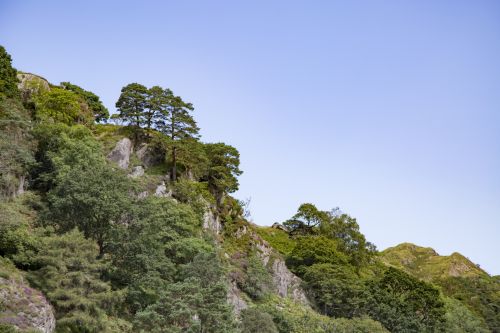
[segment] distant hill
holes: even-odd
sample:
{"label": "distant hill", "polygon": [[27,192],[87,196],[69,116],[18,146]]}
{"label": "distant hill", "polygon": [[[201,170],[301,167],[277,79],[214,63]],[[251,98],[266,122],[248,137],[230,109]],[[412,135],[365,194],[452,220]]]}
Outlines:
{"label": "distant hill", "polygon": [[448,256],[441,256],[434,249],[427,247],[422,247],[409,243],[403,243],[394,247],[388,248],[380,253],[381,260],[388,265],[401,269],[414,276],[439,286],[444,294],[460,301],[475,313],[483,318],[492,332],[500,332],[500,280],[498,276],[491,276],[467,258],[459,253],[455,252]]}
{"label": "distant hill", "polygon": [[409,243],[403,243],[393,247],[391,247],[381,252],[382,259],[385,263],[404,270],[413,275],[427,281],[431,281],[438,278],[457,277],[476,277],[481,276],[485,277],[489,275],[477,265],[461,254],[457,252],[455,252],[448,256],[440,256],[434,249],[427,247],[422,247]]}

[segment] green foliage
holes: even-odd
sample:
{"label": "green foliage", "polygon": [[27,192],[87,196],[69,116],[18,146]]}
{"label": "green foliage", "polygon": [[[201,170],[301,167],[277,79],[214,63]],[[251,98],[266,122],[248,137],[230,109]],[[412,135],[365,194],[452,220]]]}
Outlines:
{"label": "green foliage", "polygon": [[189,207],[175,203],[169,199],[150,197],[129,208],[129,226],[116,229],[110,248],[113,264],[110,275],[113,282],[119,288],[128,287],[127,302],[132,312],[139,311],[158,300],[159,295],[173,280],[178,270],[176,266],[176,260],[181,261],[183,257],[196,255],[203,246],[197,246],[194,242],[187,245],[185,239],[192,237],[199,227],[200,221]]}
{"label": "green foliage", "polygon": [[271,315],[279,333],[336,333],[340,332],[345,333],[388,333],[388,331],[379,323],[367,317],[348,319],[343,318],[335,319],[321,315],[309,308],[302,306],[287,299],[282,299],[275,297],[268,299],[265,303],[259,304],[257,307],[260,311]]}
{"label": "green foliage", "polygon": [[322,211],[316,208],[313,204],[307,203],[300,205],[297,212],[291,219],[284,222],[283,225],[288,228],[291,236],[321,235],[333,239],[338,243],[337,248],[349,257],[349,262],[359,269],[369,264],[376,251],[375,246],[366,240],[363,234],[360,232],[359,227],[355,219],[346,214],[340,214],[338,209],[334,209],[330,211]]}
{"label": "green foliage", "polygon": [[16,333],[20,332],[16,329],[16,327],[11,325],[5,324],[0,324],[0,333]]}
{"label": "green foliage", "polygon": [[138,128],[142,126],[145,122],[144,117],[144,110],[147,104],[148,93],[148,89],[144,86],[140,84],[136,83],[131,83],[121,89],[121,95],[116,103],[116,107],[119,113],[116,117]]}
{"label": "green foliage", "polygon": [[253,299],[256,300],[261,300],[272,290],[273,284],[272,276],[263,264],[261,259],[256,254],[253,253],[242,256],[233,256],[233,263],[240,268],[240,272],[236,272],[233,275],[238,285],[238,287]]}
{"label": "green foliage", "polygon": [[34,147],[31,132],[30,116],[23,106],[19,99],[13,98],[0,99],[0,197],[14,197],[19,191],[24,189],[23,183],[28,170],[34,164],[33,151]]}
{"label": "green foliage", "polygon": [[382,277],[369,282],[367,287],[370,291],[370,297],[367,304],[367,312],[373,318],[379,321],[387,328],[392,331],[401,332],[433,332],[441,329],[444,322],[445,309],[438,290],[430,284],[420,281],[404,272],[394,268],[390,267],[386,271]]}
{"label": "green foliage", "polygon": [[304,204],[300,205],[297,212],[291,219],[284,222],[283,225],[287,227],[292,235],[303,235],[314,234],[316,230],[314,229],[324,224],[327,224],[330,217],[327,212],[321,211],[317,209],[314,205],[309,203]]}
{"label": "green foliage", "polygon": [[[193,138],[190,138],[179,141],[176,145],[176,160],[179,166],[179,170],[186,178],[198,180],[202,178],[207,172],[209,160],[203,143]],[[172,146],[167,143],[167,146]]]}
{"label": "green foliage", "polygon": [[267,313],[260,311],[255,308],[249,308],[241,311],[241,321],[242,333],[278,333],[276,326],[273,321],[273,317]]}
{"label": "green foliage", "polygon": [[61,88],[54,87],[50,91],[46,91],[35,97],[36,118],[41,121],[61,123],[68,125],[79,124],[89,124],[93,123],[93,116],[83,99],[75,92]]}
{"label": "green foliage", "polygon": [[119,323],[109,318],[107,314],[113,314],[117,306],[121,301],[120,294],[112,292],[109,284],[99,279],[105,268],[104,263],[96,258],[98,254],[98,249],[95,243],[84,238],[82,234],[75,230],[62,235],[45,236],[41,239],[42,245],[38,252],[32,258],[33,262],[39,269],[30,271],[28,276],[31,283],[45,294],[56,310],[57,332],[113,332]]}
{"label": "green foliage", "polygon": [[14,260],[16,264],[23,267],[29,263],[29,259],[26,254],[34,250],[38,247],[38,241],[36,236],[32,231],[33,223],[36,213],[26,204],[27,194],[9,202],[0,202],[0,255]]}
{"label": "green foliage", "polygon": [[320,263],[325,263],[335,265],[346,265],[348,262],[348,257],[338,250],[338,244],[335,240],[327,238],[323,236],[317,236],[315,237],[302,237],[298,239],[294,248],[287,258],[287,265],[295,272],[300,275],[304,274],[307,267]]}
{"label": "green foliage", "polygon": [[311,292],[321,313],[334,317],[342,317],[351,318],[363,314],[362,310],[365,294],[364,287],[352,267],[344,265],[334,265],[330,263],[318,263],[304,269],[303,278]]}
{"label": "green foliage", "polygon": [[209,167],[206,177],[204,178],[208,183],[209,188],[220,203],[223,193],[231,193],[236,191],[239,185],[236,177],[242,174],[242,172],[239,168],[240,161],[239,158],[239,153],[236,148],[222,143],[205,144],[206,153],[209,159]]}
{"label": "green foliage", "polygon": [[215,201],[213,197],[208,190],[207,184],[189,180],[190,179],[180,179],[172,186],[174,187],[173,196],[178,200],[191,206],[199,216],[202,216],[206,211],[208,205],[215,203]]}
{"label": "green foliage", "polygon": [[275,249],[279,252],[284,255],[288,255],[294,248],[296,243],[296,239],[289,237],[288,232],[276,228],[268,227],[260,227],[256,229],[257,233]]}
{"label": "green foliage", "polygon": [[218,332],[225,333],[235,332],[235,324],[233,320],[231,309],[226,302],[227,292],[225,287],[224,278],[220,263],[214,254],[202,254],[196,256],[193,261],[184,268],[184,280],[169,285],[161,291],[157,301],[136,314],[134,325],[138,332],[168,333],[173,332],[199,332],[214,333]]}
{"label": "green foliage", "polygon": [[[56,224],[60,231],[67,231],[76,227],[83,231],[86,237],[92,238],[97,241],[102,255],[105,251],[106,242],[114,224],[118,223],[125,209],[129,206],[131,185],[127,177],[107,164],[102,152],[101,146],[89,135],[77,136],[73,139],[74,129],[67,131],[63,129],[60,138],[56,139],[53,147],[49,142],[49,149],[54,149],[45,152],[49,164],[46,168],[49,173],[41,176],[41,178],[48,177],[52,185],[46,196],[47,206],[44,216],[46,223]],[[54,138],[49,133],[50,139]]]}
{"label": "green foliage", "polygon": [[373,256],[376,251],[375,246],[371,243],[366,241],[365,236],[360,231],[356,219],[346,214],[336,214],[335,210],[329,213],[329,219],[326,220],[326,223],[322,223],[320,227],[320,233],[338,241],[340,250],[344,253],[348,255],[350,259],[350,263],[357,267],[361,267],[369,264]]}
{"label": "green foliage", "polygon": [[4,47],[0,45],[0,100],[7,98],[15,98],[19,97],[19,91],[17,87],[18,80],[17,77],[17,71],[12,66],[12,60],[10,55],[6,51]]}
{"label": "green foliage", "polygon": [[479,317],[472,312],[463,304],[459,301],[451,298],[445,297],[444,299],[446,312],[445,317],[446,321],[444,331],[452,333],[486,333],[490,332],[487,327],[483,319]]}
{"label": "green foliage", "polygon": [[460,301],[464,304],[476,315],[480,316],[487,324],[489,329],[494,332],[500,331],[500,283],[462,255],[455,253],[449,256],[440,256],[433,249],[420,247],[413,244],[404,243],[392,248],[389,248],[382,252],[382,260],[389,264],[402,269],[419,278],[432,282],[441,287],[444,294]]}
{"label": "green foliage", "polygon": [[94,117],[96,122],[105,122],[109,117],[109,112],[106,107],[102,103],[99,97],[93,93],[82,88],[69,82],[62,82],[61,85],[64,89],[72,91],[80,96],[86,103],[90,109]]}
{"label": "green foliage", "polygon": [[487,276],[479,276],[477,277],[451,277],[434,280],[437,285],[441,286],[444,294],[460,301],[467,306],[477,315],[481,316],[485,321],[489,329],[493,332],[500,332],[500,283]]}

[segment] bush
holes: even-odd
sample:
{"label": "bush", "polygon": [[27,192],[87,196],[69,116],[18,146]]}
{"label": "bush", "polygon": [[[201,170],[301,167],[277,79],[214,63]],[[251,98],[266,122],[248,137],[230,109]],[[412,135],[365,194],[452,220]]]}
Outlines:
{"label": "bush", "polygon": [[276,326],[273,321],[273,317],[270,315],[255,308],[249,308],[241,311],[241,323],[242,333],[278,333]]}

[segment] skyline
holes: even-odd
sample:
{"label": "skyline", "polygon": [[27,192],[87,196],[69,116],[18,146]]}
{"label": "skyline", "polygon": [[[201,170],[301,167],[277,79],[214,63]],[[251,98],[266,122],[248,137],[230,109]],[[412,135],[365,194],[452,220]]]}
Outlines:
{"label": "skyline", "polygon": [[173,3],[149,1],[143,6],[129,2],[88,2],[69,5],[59,1],[47,3],[4,1],[0,6],[0,42],[12,56],[15,68],[43,76],[54,84],[69,81],[97,94],[111,112],[123,86],[131,82],[168,87],[195,106],[194,116],[200,126],[203,142],[224,142],[235,146],[241,153],[240,189],[235,195],[240,199],[252,198],[250,209],[255,223],[266,226],[292,217],[300,203],[311,202],[324,210],[337,207],[357,218],[362,231],[380,250],[404,242],[431,247],[444,256],[458,251],[492,274],[500,274],[500,263],[496,257],[500,250],[500,118],[498,91],[500,87],[500,5],[494,1],[457,1],[400,3],[393,1],[320,2],[314,5],[297,2],[254,2],[250,5],[219,1],[211,3]]}

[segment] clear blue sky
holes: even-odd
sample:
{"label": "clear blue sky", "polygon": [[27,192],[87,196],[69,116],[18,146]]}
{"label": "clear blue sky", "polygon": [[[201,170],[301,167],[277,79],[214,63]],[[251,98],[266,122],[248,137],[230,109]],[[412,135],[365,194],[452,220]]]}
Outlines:
{"label": "clear blue sky", "polygon": [[16,68],[42,75],[54,83],[70,81],[98,94],[112,111],[121,87],[130,82],[169,87],[196,106],[196,114],[205,141],[223,141],[240,149],[243,172],[237,197],[250,198],[254,222],[263,226],[292,216],[300,203],[311,202],[325,210],[336,206],[358,218],[363,233],[381,249],[406,241],[435,248],[441,255],[459,251],[493,274],[500,274],[500,1],[425,0],[403,1],[137,1],[2,1],[0,5],[0,42],[12,54]]}

